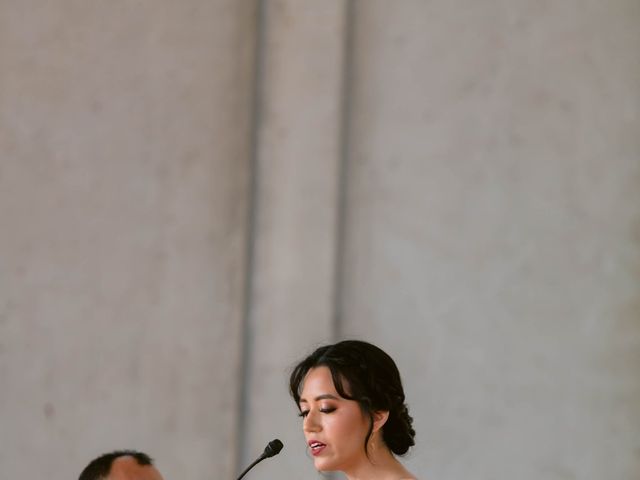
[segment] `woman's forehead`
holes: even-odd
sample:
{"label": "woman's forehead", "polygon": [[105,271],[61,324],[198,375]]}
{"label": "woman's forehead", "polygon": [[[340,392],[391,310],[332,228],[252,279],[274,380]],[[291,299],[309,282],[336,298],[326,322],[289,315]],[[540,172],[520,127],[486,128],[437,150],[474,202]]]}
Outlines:
{"label": "woman's forehead", "polygon": [[328,366],[318,366],[309,370],[302,383],[301,393],[301,397],[311,394],[315,395],[324,394],[332,394],[344,399],[343,393],[349,394],[349,383],[338,374],[337,376],[338,386],[334,383],[334,375]]}
{"label": "woman's forehead", "polygon": [[336,392],[336,389],[333,381],[332,374],[329,368],[325,366],[318,366],[309,370],[305,376],[302,385],[302,392],[313,390],[326,390],[327,393]]}

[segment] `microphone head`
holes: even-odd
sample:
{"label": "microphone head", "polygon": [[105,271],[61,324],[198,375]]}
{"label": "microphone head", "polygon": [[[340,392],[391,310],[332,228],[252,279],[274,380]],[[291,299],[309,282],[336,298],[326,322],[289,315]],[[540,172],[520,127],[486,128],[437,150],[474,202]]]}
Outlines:
{"label": "microphone head", "polygon": [[275,439],[270,442],[269,442],[264,451],[263,456],[266,458],[272,457],[276,455],[281,451],[283,447],[283,443],[278,439]]}

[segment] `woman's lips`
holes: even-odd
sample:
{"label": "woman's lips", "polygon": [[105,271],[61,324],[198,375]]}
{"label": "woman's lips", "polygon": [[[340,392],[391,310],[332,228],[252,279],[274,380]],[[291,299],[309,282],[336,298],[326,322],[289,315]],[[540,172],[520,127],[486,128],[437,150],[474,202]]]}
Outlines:
{"label": "woman's lips", "polygon": [[326,446],[324,443],[317,441],[309,441],[308,444],[311,454],[314,456],[320,455],[320,453],[324,450]]}

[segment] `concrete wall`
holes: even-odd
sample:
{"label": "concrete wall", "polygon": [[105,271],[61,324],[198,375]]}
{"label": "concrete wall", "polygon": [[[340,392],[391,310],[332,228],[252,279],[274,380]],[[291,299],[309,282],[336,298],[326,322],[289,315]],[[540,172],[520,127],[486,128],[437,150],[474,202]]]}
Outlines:
{"label": "concrete wall", "polygon": [[266,2],[261,19],[255,142],[254,197],[249,307],[247,314],[245,396],[240,465],[248,465],[272,438],[279,437],[287,446],[286,455],[260,467],[262,475],[280,479],[284,472],[301,472],[310,469],[296,408],[287,393],[287,370],[314,345],[334,338],[334,306],[341,167],[342,161],[342,110],[343,60],[346,29],[346,12],[343,1],[303,2],[294,1]]}
{"label": "concrete wall", "polygon": [[285,441],[285,451],[252,474],[264,478],[317,476],[304,450],[298,417],[286,393],[287,372],[296,359],[322,342],[355,335],[378,343],[398,360],[419,437],[406,463],[422,478],[635,479],[640,475],[640,125],[640,9],[637,2],[493,2],[271,1],[18,2],[0,1],[0,471],[6,478],[74,478],[90,458],[111,448],[132,447],[152,453],[166,479],[232,478],[275,436]]}
{"label": "concrete wall", "polygon": [[356,3],[353,98],[344,273],[344,335],[365,335],[388,346],[403,368],[418,423],[419,445],[410,461],[429,478],[476,478],[631,479],[640,477],[640,261],[640,63],[635,53],[640,45],[640,9],[637,2],[397,2],[393,9],[383,1]]}
{"label": "concrete wall", "polygon": [[69,0],[48,2],[0,1],[1,96],[0,145],[2,160],[0,175],[0,282],[0,473],[5,478],[76,478],[88,460],[107,449],[137,447],[154,455],[167,478],[211,478],[210,471],[230,479],[235,472],[234,447],[237,435],[238,375],[241,353],[248,195],[251,92],[256,15],[252,4],[232,1],[137,2],[123,1],[86,2]]}

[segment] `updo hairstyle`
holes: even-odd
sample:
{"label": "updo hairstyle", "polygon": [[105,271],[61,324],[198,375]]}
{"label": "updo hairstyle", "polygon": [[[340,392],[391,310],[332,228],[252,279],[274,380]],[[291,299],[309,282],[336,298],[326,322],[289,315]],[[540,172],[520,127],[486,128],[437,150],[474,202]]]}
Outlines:
{"label": "updo hairstyle", "polygon": [[324,366],[330,370],[335,389],[341,397],[358,402],[363,413],[370,418],[369,430],[365,439],[364,448],[367,453],[367,445],[373,429],[373,411],[389,411],[389,416],[382,428],[382,434],[385,445],[396,455],[404,455],[414,443],[415,432],[412,426],[413,420],[408,411],[399,371],[393,359],[381,349],[365,341],[353,340],[346,340],[335,344],[320,347],[294,367],[290,377],[290,393],[299,409],[300,397],[306,375],[313,368]]}

